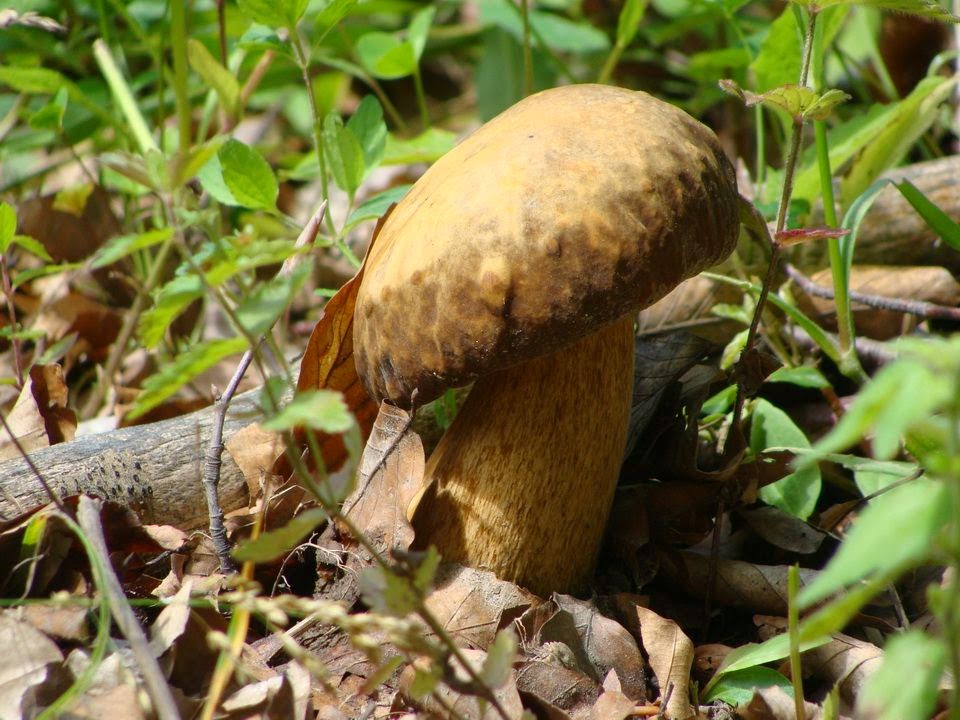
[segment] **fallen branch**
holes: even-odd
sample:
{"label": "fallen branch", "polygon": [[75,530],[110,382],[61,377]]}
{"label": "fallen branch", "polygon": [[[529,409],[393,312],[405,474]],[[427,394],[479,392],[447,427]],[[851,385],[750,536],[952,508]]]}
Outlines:
{"label": "fallen branch", "polygon": [[[136,426],[78,438],[71,442],[54,445],[31,453],[30,462],[61,498],[85,493],[131,507],[144,523],[172,524],[184,529],[202,528],[208,523],[207,505],[202,482],[204,456],[214,422],[213,406],[189,414],[149,425]],[[0,520],[7,520],[51,502],[50,497],[29,464],[22,457],[0,462]],[[220,506],[226,512],[247,507],[249,499],[247,481],[228,451],[224,451],[219,488]],[[224,440],[261,418],[259,388],[235,397],[227,413],[223,428]]]}

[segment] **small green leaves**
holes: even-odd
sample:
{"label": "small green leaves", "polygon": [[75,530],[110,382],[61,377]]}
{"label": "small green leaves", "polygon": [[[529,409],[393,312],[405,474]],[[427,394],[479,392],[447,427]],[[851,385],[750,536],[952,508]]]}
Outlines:
{"label": "small green leaves", "polygon": [[753,696],[755,690],[774,686],[781,687],[788,695],[793,696],[793,689],[790,681],[779,672],[761,665],[724,674],[721,678],[702,699],[704,703],[712,703],[717,700],[736,706],[747,703]]}
{"label": "small green leaves", "polygon": [[15,210],[8,203],[2,202],[0,206],[0,255],[6,255],[11,247],[15,245],[44,260],[51,262],[51,258],[43,245],[33,238],[16,234],[17,219]]}
{"label": "small green leaves", "polygon": [[911,630],[904,633],[892,635],[885,647],[883,659],[879,669],[869,676],[863,689],[857,700],[857,716],[873,718],[877,720],[923,720],[935,714],[941,676],[946,662],[946,648],[943,642],[918,630]]}
{"label": "small green leaves", "polygon": [[395,79],[413,74],[425,47],[427,33],[436,10],[432,5],[415,14],[407,31],[405,41],[394,34],[376,31],[363,35],[357,43],[357,51],[364,66],[370,74],[382,79]]}
{"label": "small green leaves", "polygon": [[238,0],[238,4],[242,12],[254,21],[273,28],[279,28],[283,27],[294,28],[304,13],[308,4],[308,0]]}
{"label": "small green leaves", "polygon": [[243,542],[236,547],[231,554],[238,561],[245,562],[266,563],[280,558],[292,550],[319,525],[327,520],[327,513],[319,508],[312,508],[298,514],[281,527],[264,533],[257,538]]}
{"label": "small green leaves", "polygon": [[820,575],[798,595],[798,601],[802,607],[808,607],[856,582],[877,574],[891,576],[928,557],[936,537],[950,519],[951,509],[947,488],[943,482],[921,478],[908,484],[895,488],[876,498],[860,516],[834,557]]}
{"label": "small green leaves", "polygon": [[111,239],[98,250],[93,257],[91,265],[95,269],[107,266],[137,251],[145,249],[166,241],[172,237],[173,233],[171,228],[161,228],[144,233],[120,236]]}
{"label": "small green leaves", "polygon": [[344,433],[355,425],[355,421],[344,401],[341,393],[328,390],[300,392],[283,408],[274,417],[263,423],[265,429],[273,431],[289,430],[298,427],[334,434]]}
{"label": "small green leaves", "polygon": [[839,5],[853,5],[919,16],[931,20],[959,23],[960,18],[946,10],[937,0],[793,0],[799,5],[813,9],[820,10]]}
{"label": "small green leaves", "polygon": [[[804,520],[808,518],[814,509],[821,490],[821,474],[817,465],[809,465],[761,489],[761,498],[767,503]],[[751,451],[758,453],[772,446],[793,446],[809,448],[810,444],[805,435],[783,411],[765,400],[757,400],[752,417],[750,440]]]}
{"label": "small green leaves", "polygon": [[336,184],[352,198],[363,179],[365,171],[364,150],[353,131],[344,125],[338,113],[333,110],[324,120],[322,139],[330,170]]}
{"label": "small green leaves", "polygon": [[270,166],[257,151],[234,139],[229,139],[219,150],[201,169],[197,175],[202,186],[210,195],[223,204],[258,209],[274,210],[278,191],[278,184]]}
{"label": "small green leaves", "polygon": [[835,107],[851,97],[840,90],[833,89],[820,94],[809,87],[791,84],[780,86],[759,94],[744,90],[731,80],[721,80],[719,84],[723,90],[742,99],[748,107],[760,104],[784,112],[797,122],[805,120],[822,120],[828,118]]}

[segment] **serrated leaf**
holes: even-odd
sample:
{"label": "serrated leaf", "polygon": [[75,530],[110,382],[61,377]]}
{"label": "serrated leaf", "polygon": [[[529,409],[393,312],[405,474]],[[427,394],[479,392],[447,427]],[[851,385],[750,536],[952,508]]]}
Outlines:
{"label": "serrated leaf", "polygon": [[900,634],[894,634],[886,644],[882,661],[879,668],[869,675],[857,699],[857,717],[871,718],[875,720],[924,720],[935,714],[941,678],[946,662],[946,647],[943,639],[929,636],[918,630],[911,630]]}
{"label": "serrated leaf", "polygon": [[327,513],[320,508],[312,508],[302,512],[291,519],[282,527],[262,533],[259,537],[241,542],[231,553],[232,557],[241,562],[267,563],[279,559],[295,548],[316,528],[328,519]]}
{"label": "serrated leaf", "polygon": [[[761,489],[759,494],[765,502],[801,519],[806,520],[815,508],[821,489],[821,475],[818,465],[809,465]],[[799,429],[787,414],[767,401],[760,399],[755,405],[751,427],[750,442],[751,450],[755,453],[760,453],[770,447],[781,446],[811,447],[803,431]]]}
{"label": "serrated leaf", "polygon": [[409,26],[407,33],[407,42],[412,46],[415,61],[419,62],[425,47],[428,33],[436,12],[436,8],[432,5],[430,5],[415,14]]}
{"label": "serrated leaf", "polygon": [[363,151],[363,163],[365,167],[365,174],[379,165],[384,155],[387,137],[387,129],[380,103],[373,94],[364,97],[354,113],[349,119],[346,124],[347,129],[355,136]]}
{"label": "serrated leaf", "polygon": [[616,44],[621,47],[626,48],[633,40],[637,33],[647,7],[648,0],[626,0],[620,13],[618,19],[616,38]]}
{"label": "serrated leaf", "polygon": [[949,495],[944,483],[924,478],[920,478],[912,482],[893,489],[875,498],[860,516],[827,566],[811,583],[802,589],[797,599],[801,607],[808,607],[856,582],[877,574],[887,574],[902,570],[926,559],[932,550],[937,535],[950,520],[951,514]]}
{"label": "serrated leaf", "polygon": [[263,423],[265,429],[278,432],[302,427],[331,434],[339,434],[345,432],[355,425],[355,421],[348,409],[341,393],[329,390],[301,391],[273,417]]}
{"label": "serrated leaf", "polygon": [[[840,90],[830,90],[821,95],[809,87],[792,84],[779,86],[759,94],[744,90],[736,89],[748,107],[759,104],[776,109],[795,119],[826,119],[835,107],[851,97]],[[733,92],[733,83],[727,80],[722,87],[729,92]]]}
{"label": "serrated leaf", "polygon": [[201,77],[218,95],[221,105],[228,114],[232,116],[236,114],[240,90],[239,85],[235,77],[218,61],[214,57],[204,45],[191,37],[187,42],[187,52],[190,65]]}
{"label": "serrated leaf", "polygon": [[702,699],[705,705],[719,700],[735,707],[748,702],[753,696],[755,690],[772,687],[781,687],[788,695],[793,696],[793,688],[791,682],[786,677],[772,669],[762,666],[758,666],[724,674],[721,678]]}
{"label": "serrated leaf", "polygon": [[12,242],[16,232],[17,220],[16,214],[12,206],[5,202],[0,202],[0,253],[6,254]]}
{"label": "serrated leaf", "polygon": [[361,36],[357,43],[357,51],[363,65],[373,76],[383,79],[395,79],[411,75],[414,71],[417,63],[413,46],[391,34],[378,31],[374,31]]}
{"label": "serrated leaf", "polygon": [[180,354],[171,362],[161,367],[159,371],[147,379],[143,384],[143,391],[138,397],[128,417],[133,419],[142,415],[171,396],[184,385],[203,372],[229,356],[243,351],[246,347],[245,338],[232,338],[201,343]]}
{"label": "serrated leaf", "polygon": [[793,8],[787,5],[779,16],[770,24],[756,57],[749,66],[756,80],[756,87],[762,91],[797,81],[800,76],[803,38],[796,21]]}
{"label": "serrated leaf", "polygon": [[91,264],[94,269],[107,266],[135,252],[164,242],[171,238],[173,233],[172,228],[167,227],[153,230],[144,233],[120,236],[112,238],[95,252]]}

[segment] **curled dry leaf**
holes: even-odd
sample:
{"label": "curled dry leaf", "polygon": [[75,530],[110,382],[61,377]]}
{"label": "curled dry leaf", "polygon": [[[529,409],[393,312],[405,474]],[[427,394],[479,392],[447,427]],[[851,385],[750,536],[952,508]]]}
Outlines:
{"label": "curled dry leaf", "polygon": [[[733,560],[718,559],[712,598],[714,605],[745,608],[755,612],[776,615],[785,615],[787,611],[787,582],[788,566],[768,566]],[[698,598],[704,598],[711,573],[709,557],[687,552],[680,552],[664,556],[660,566],[661,573],[689,594]],[[801,586],[809,583],[817,575],[816,571],[800,569]]]}
{"label": "curled dry leaf", "polygon": [[[354,277],[342,286],[328,302],[310,337],[301,365],[296,392],[321,389],[327,389],[342,392],[349,411],[355,416],[364,440],[369,435],[379,407],[368,395],[358,376],[353,356],[353,324],[356,301],[366,266],[365,261]],[[346,462],[348,454],[341,435],[321,435],[318,439],[326,470],[333,473]],[[273,473],[288,477],[291,469],[282,453],[275,461]],[[381,228],[391,212],[392,206],[378,221],[368,248],[368,256]],[[305,439],[298,433],[298,441]]]}
{"label": "curled dry leaf", "polygon": [[668,686],[672,686],[667,709],[667,716],[673,720],[681,720],[693,716],[693,710],[689,701],[689,682],[694,656],[694,645],[674,621],[661,617],[649,609],[637,606],[628,607],[621,596],[618,612],[634,636],[640,639],[663,696]]}
{"label": "curled dry leaf", "polygon": [[24,620],[19,619],[14,610],[0,612],[0,647],[16,650],[0,654],[0,719],[7,720],[33,716],[35,712],[35,694],[38,686],[47,680],[54,664],[59,664],[63,658],[57,646],[45,635]]}
{"label": "curled dry leaf", "polygon": [[[14,406],[7,418],[7,423],[25,451],[29,451],[72,440],[77,426],[76,414],[67,407],[68,393],[61,366],[54,364],[33,366]],[[5,432],[0,447],[0,460],[19,457],[19,451]]]}
{"label": "curled dry leaf", "polygon": [[804,674],[808,674],[820,680],[827,686],[839,685],[841,698],[852,706],[859,696],[865,682],[880,666],[883,654],[882,650],[873,644],[842,634],[837,634],[831,642],[802,654]]}
{"label": "curled dry leaf", "polygon": [[517,669],[517,687],[524,697],[533,697],[532,704],[558,710],[574,720],[587,720],[599,695],[600,687],[596,682],[582,673],[564,666],[552,660],[526,660]]}
{"label": "curled dry leaf", "polygon": [[741,511],[739,515],[746,520],[752,530],[765,541],[781,549],[802,554],[810,554],[817,551],[827,535],[807,523],[773,506],[764,506],[753,509]]}

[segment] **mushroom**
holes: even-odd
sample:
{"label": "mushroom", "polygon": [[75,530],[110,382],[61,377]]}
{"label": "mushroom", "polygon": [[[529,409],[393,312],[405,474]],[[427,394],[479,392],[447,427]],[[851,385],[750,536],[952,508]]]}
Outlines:
{"label": "mushroom", "polygon": [[540,594],[583,590],[594,567],[619,473],[631,405],[635,312],[655,302],[683,280],[726,258],[740,233],[735,173],[713,133],[681,110],[641,92],[600,85],[574,85],[529,96],[490,121],[433,165],[392,211],[368,257],[354,317],[354,353],[358,374],[372,397],[406,407],[423,405],[449,389],[475,382],[467,401],[427,462],[426,489],[412,514],[418,548],[434,544],[445,559],[487,569]]}

